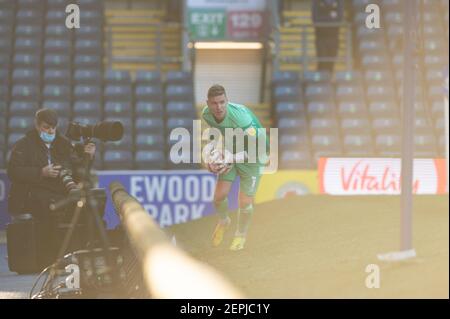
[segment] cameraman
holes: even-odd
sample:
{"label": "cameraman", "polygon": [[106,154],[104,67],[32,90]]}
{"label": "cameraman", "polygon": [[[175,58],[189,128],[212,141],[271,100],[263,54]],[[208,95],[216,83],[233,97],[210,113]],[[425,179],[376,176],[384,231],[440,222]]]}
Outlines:
{"label": "cameraman", "polygon": [[[48,206],[66,197],[69,191],[60,178],[61,169],[72,170],[78,155],[70,141],[57,131],[58,118],[54,110],[44,108],[37,111],[35,115],[35,128],[27,132],[25,136],[17,141],[13,147],[8,163],[7,171],[11,184],[8,202],[8,209],[14,220],[21,218],[27,214],[31,214],[39,228],[45,236],[45,242],[50,244],[58,244],[52,240],[54,232],[54,220]],[[83,147],[92,163],[95,152],[95,144],[91,143]],[[45,261],[53,262],[55,247],[49,247]],[[78,182],[75,175],[74,182]]]}

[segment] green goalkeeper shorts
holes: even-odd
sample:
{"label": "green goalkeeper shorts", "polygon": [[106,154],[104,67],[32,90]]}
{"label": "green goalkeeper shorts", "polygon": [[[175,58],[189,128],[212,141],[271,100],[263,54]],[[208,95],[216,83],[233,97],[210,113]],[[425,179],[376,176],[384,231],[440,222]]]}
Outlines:
{"label": "green goalkeeper shorts", "polygon": [[250,197],[254,197],[258,188],[262,173],[263,167],[258,165],[238,164],[234,164],[230,171],[224,174],[219,175],[219,180],[233,182],[238,175],[240,178],[240,191]]}

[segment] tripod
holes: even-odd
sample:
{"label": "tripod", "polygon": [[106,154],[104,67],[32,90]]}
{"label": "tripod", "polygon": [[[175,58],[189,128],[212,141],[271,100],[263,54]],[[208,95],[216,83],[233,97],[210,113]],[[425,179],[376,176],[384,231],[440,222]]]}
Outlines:
{"label": "tripod", "polygon": [[[50,211],[57,211],[66,208],[70,205],[76,204],[70,224],[58,253],[55,263],[45,269],[41,274],[47,272],[49,273],[39,293],[35,297],[39,298],[60,297],[58,290],[63,287],[59,285],[54,288],[53,284],[57,276],[59,267],[64,266],[67,261],[65,254],[73,237],[74,232],[83,211],[85,212],[87,233],[86,249],[71,254],[72,256],[78,253],[85,258],[90,258],[92,254],[103,254],[105,262],[102,271],[102,276],[109,276],[112,280],[113,286],[119,283],[118,278],[117,263],[114,258],[113,249],[110,244],[105,227],[99,213],[100,209],[100,202],[96,195],[96,190],[92,188],[93,186],[90,170],[90,164],[91,160],[88,154],[82,154],[82,161],[76,163],[76,169],[81,181],[78,188],[70,191],[68,197],[56,203],[50,205]],[[100,242],[100,249],[96,249],[96,242],[99,236]],[[90,262],[92,268],[97,267],[96,262]],[[79,296],[82,292],[81,287],[78,287]],[[87,139],[84,144],[90,143]]]}

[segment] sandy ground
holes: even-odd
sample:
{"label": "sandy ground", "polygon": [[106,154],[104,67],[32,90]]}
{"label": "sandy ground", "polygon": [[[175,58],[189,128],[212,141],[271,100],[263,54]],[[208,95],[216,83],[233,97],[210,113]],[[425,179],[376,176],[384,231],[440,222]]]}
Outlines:
{"label": "sandy ground", "polygon": [[[413,246],[417,252],[417,257],[407,261],[392,263],[379,261],[376,254],[398,251],[400,246],[400,197],[343,197],[307,196],[290,198],[260,205],[255,213],[245,251],[231,252],[228,248],[234,228],[233,224],[222,247],[211,248],[210,238],[217,216],[212,216],[187,224],[174,226],[167,231],[176,236],[177,244],[196,258],[216,268],[249,297],[254,298],[449,298],[449,223],[448,196],[419,196],[414,199],[413,230]],[[366,266],[376,263],[380,271],[380,288],[366,288]]]}

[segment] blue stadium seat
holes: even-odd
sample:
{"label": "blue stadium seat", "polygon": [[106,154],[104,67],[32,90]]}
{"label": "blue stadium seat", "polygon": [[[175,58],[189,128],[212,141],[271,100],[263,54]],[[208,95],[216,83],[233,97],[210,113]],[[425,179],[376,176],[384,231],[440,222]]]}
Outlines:
{"label": "blue stadium seat", "polygon": [[9,118],[8,128],[10,133],[24,133],[34,127],[34,114],[32,114],[28,116],[13,116]]}
{"label": "blue stadium seat", "polygon": [[335,118],[336,116],[336,108],[335,104],[330,102],[324,101],[312,101],[314,102],[309,102],[307,105],[307,112],[310,119],[315,118]]}
{"label": "blue stadium seat", "polygon": [[322,134],[338,135],[339,133],[339,125],[336,119],[334,118],[315,118],[310,121],[310,130],[311,134],[319,135]]}
{"label": "blue stadium seat", "polygon": [[163,118],[148,118],[140,117],[135,119],[135,130],[137,134],[142,133],[159,133],[164,132],[164,123],[162,119]]}
{"label": "blue stadium seat", "polygon": [[41,63],[39,55],[31,54],[18,53],[13,56],[13,62],[15,67],[26,68],[33,68],[40,67],[40,63]]}
{"label": "blue stadium seat", "polygon": [[292,85],[288,86],[286,85],[282,85],[284,86],[279,86],[275,87],[273,95],[274,96],[274,100],[276,103],[283,102],[292,102],[296,103],[300,102],[302,96],[300,87],[296,85]]}
{"label": "blue stadium seat", "polygon": [[394,78],[392,73],[391,70],[378,70],[368,69],[370,70],[366,70],[364,74],[364,78],[366,85],[375,85],[379,84],[388,85],[394,85]]}
{"label": "blue stadium seat", "polygon": [[173,129],[180,128],[184,128],[192,132],[193,124],[193,119],[191,118],[168,118],[167,123],[167,130],[169,134]]}
{"label": "blue stadium seat", "polygon": [[322,134],[312,135],[312,139],[311,141],[315,159],[318,159],[318,156],[334,156],[342,154],[342,149],[341,142],[339,136],[335,135]]}
{"label": "blue stadium seat", "polygon": [[394,103],[391,101],[374,101],[369,104],[369,111],[372,117],[375,118],[381,118],[386,117],[391,118],[400,116],[399,112],[400,110],[396,103]]}
{"label": "blue stadium seat", "polygon": [[369,101],[394,101],[396,97],[396,93],[395,89],[391,86],[383,85],[384,84],[380,84],[378,85],[374,85],[368,86],[367,91],[367,97]]}
{"label": "blue stadium seat", "polygon": [[166,81],[168,85],[192,85],[192,76],[191,72],[179,71],[168,71],[166,75]]}
{"label": "blue stadium seat", "polygon": [[65,11],[66,10],[62,10],[63,7],[65,9],[65,6],[57,9],[52,9],[48,11],[47,10],[46,17],[47,23],[50,24],[64,25],[65,27],[65,20],[67,16],[66,15]]}
{"label": "blue stadium seat", "polygon": [[308,134],[300,134],[296,133],[298,134],[282,134],[279,138],[279,146],[281,151],[290,150],[292,150],[309,149],[310,145],[310,138]]}
{"label": "blue stadium seat", "polygon": [[165,148],[166,140],[163,134],[161,133],[157,133],[153,134],[137,134],[136,137],[135,142],[135,146],[137,151],[142,150],[164,150]]}
{"label": "blue stadium seat", "polygon": [[192,86],[188,85],[168,85],[166,88],[165,93],[166,99],[169,101],[192,101],[193,97],[193,90]]}
{"label": "blue stadium seat", "polygon": [[115,85],[106,85],[104,89],[104,96],[105,100],[111,100],[118,101],[116,100],[125,101],[129,101],[131,104],[132,96],[132,90],[130,85],[117,85],[113,84]]}
{"label": "blue stadium seat", "polygon": [[131,80],[130,73],[127,71],[113,70],[107,70],[104,76],[104,80],[105,80],[107,84],[130,85],[131,85]]}
{"label": "blue stadium seat", "polygon": [[99,101],[101,100],[102,96],[102,91],[100,86],[86,85],[76,85],[74,89],[74,96],[75,100]]}
{"label": "blue stadium seat", "polygon": [[161,77],[161,73],[158,71],[148,71],[140,70],[136,72],[136,77],[135,82],[137,86],[142,84],[149,85],[161,85],[162,82]]}
{"label": "blue stadium seat", "polygon": [[344,137],[343,144],[345,155],[353,157],[369,157],[374,155],[374,151],[372,143],[372,139],[370,135],[345,135]]}
{"label": "blue stadium seat", "polygon": [[80,54],[97,54],[103,51],[103,44],[98,42],[98,41],[93,40],[77,39],[75,42],[75,51],[77,55]]}
{"label": "blue stadium seat", "polygon": [[285,151],[281,153],[280,158],[280,168],[285,169],[309,169],[313,167],[311,153],[307,150],[299,150],[295,151]]}
{"label": "blue stadium seat", "polygon": [[95,25],[81,24],[79,29],[76,30],[75,35],[77,39],[87,40],[96,41],[102,41],[103,36],[102,31],[103,33],[101,26],[97,25]]}
{"label": "blue stadium seat", "polygon": [[[45,29],[46,38],[50,38],[57,39],[57,38],[64,39],[70,39],[73,33],[71,29],[69,29],[64,25],[66,24],[48,24]],[[78,28],[77,31],[78,33]]]}
{"label": "blue stadium seat", "polygon": [[360,53],[362,56],[369,55],[378,55],[378,56],[383,54],[387,51],[387,47],[384,41],[384,39],[376,38],[378,39],[374,39],[364,40],[360,41],[358,45],[358,49]]}
{"label": "blue stadium seat", "polygon": [[145,85],[140,85],[136,86],[135,91],[135,96],[136,100],[141,101],[147,101],[162,102],[163,95],[162,88],[159,84],[154,85],[150,85],[144,84]]}
{"label": "blue stadium seat", "polygon": [[17,11],[16,18],[16,24],[19,25],[25,24],[39,26],[43,24],[44,16],[43,11],[41,10],[37,10],[21,9]]}
{"label": "blue stadium seat", "polygon": [[12,87],[12,98],[15,100],[23,100],[30,101],[28,100],[37,101],[40,99],[40,89],[38,86],[34,85],[23,85],[17,84]]}
{"label": "blue stadium seat", "polygon": [[346,101],[351,102],[364,102],[364,94],[362,86],[359,84],[345,83],[341,83],[337,85],[336,90],[336,98],[338,102],[342,102]]}
{"label": "blue stadium seat", "polygon": [[372,127],[376,134],[398,134],[400,133],[401,125],[400,120],[397,118],[377,118],[372,121]]}
{"label": "blue stadium seat", "polygon": [[138,101],[135,106],[135,115],[137,118],[142,117],[155,117],[157,118],[162,117],[164,112],[163,107],[161,102]]}
{"label": "blue stadium seat", "polygon": [[196,111],[192,102],[168,102],[166,106],[166,113],[167,117],[176,117],[195,118],[196,116]]}
{"label": "blue stadium seat", "polygon": [[307,120],[304,118],[292,118],[288,117],[290,118],[280,118],[279,117],[277,126],[279,130],[280,135],[288,133],[295,133],[299,134],[303,132],[307,132],[308,131],[308,127]]}
{"label": "blue stadium seat", "polygon": [[341,130],[344,135],[370,135],[371,133],[371,128],[370,121],[366,118],[342,118],[341,121],[340,126]]}
{"label": "blue stadium seat", "polygon": [[127,101],[109,101],[105,103],[104,108],[104,113],[109,116],[131,116],[132,112],[131,102]]}
{"label": "blue stadium seat", "polygon": [[43,95],[44,99],[52,100],[57,101],[70,101],[71,95],[71,87],[63,85],[57,85],[49,84],[44,86],[43,91]]}
{"label": "blue stadium seat", "polygon": [[416,157],[429,158],[436,158],[437,154],[437,149],[438,151],[436,140],[434,136],[434,135],[427,133],[429,134],[424,133],[426,134],[419,134],[421,135],[415,134],[414,137],[414,155],[416,159]]}
{"label": "blue stadium seat", "polygon": [[376,151],[378,156],[394,157],[398,157],[401,156],[401,135],[381,134],[376,136],[375,145]]}
{"label": "blue stadium seat", "polygon": [[12,101],[9,108],[9,116],[34,116],[35,112],[38,110],[39,106],[37,102],[33,101]]}
{"label": "blue stadium seat", "polygon": [[111,170],[128,170],[133,169],[133,153],[130,151],[111,150],[109,151],[105,151],[103,158],[103,163],[104,169]]}
{"label": "blue stadium seat", "polygon": [[277,71],[273,73],[272,80],[272,85],[276,86],[283,85],[290,85],[299,86],[300,79],[299,74],[298,72],[284,71]]}
{"label": "blue stadium seat", "polygon": [[43,80],[44,78],[44,83],[56,85],[56,84],[63,85],[71,85],[71,73],[68,69],[50,68],[45,68],[44,75]]}
{"label": "blue stadium seat", "polygon": [[69,39],[63,38],[49,38],[45,40],[44,47],[45,52],[51,54],[70,54],[72,47],[72,43]]}
{"label": "blue stadium seat", "polygon": [[304,103],[286,102],[279,102],[281,103],[277,103],[275,107],[275,111],[278,117],[295,117],[304,116],[305,114],[305,108],[303,104]]}
{"label": "blue stadium seat", "polygon": [[[41,28],[36,28],[35,26],[31,25],[17,25],[16,30],[15,28],[16,46],[16,50],[18,47],[17,48],[18,40],[20,43],[20,39],[27,39],[36,40],[32,42],[37,42],[41,40],[43,33]],[[34,46],[37,48],[41,47],[41,43],[36,43]],[[26,43],[25,46],[29,46]],[[20,44],[19,47],[21,46]]]}
{"label": "blue stadium seat", "polygon": [[370,55],[368,54],[363,56],[362,61],[362,66],[366,69],[373,69],[378,68],[382,69],[387,68],[388,62],[388,58],[386,55],[382,55],[372,54]]}
{"label": "blue stadium seat", "polygon": [[96,68],[100,69],[102,65],[102,59],[98,52],[95,54],[79,54],[75,55],[74,60],[74,65],[77,69],[86,68]]}
{"label": "blue stadium seat", "polygon": [[102,82],[102,76],[100,70],[89,68],[85,69],[76,69],[74,72],[74,81],[76,85],[81,85],[98,84]]}
{"label": "blue stadium seat", "polygon": [[15,84],[39,84],[40,82],[40,70],[39,70],[35,68],[17,68],[13,70],[12,79],[14,83]]}
{"label": "blue stadium seat", "polygon": [[71,115],[71,106],[70,102],[66,101],[58,101],[48,100],[44,100],[42,103],[42,107],[49,108],[55,110],[59,116],[66,115],[64,116],[70,117]]}
{"label": "blue stadium seat", "polygon": [[331,73],[328,71],[304,71],[303,74],[302,78],[303,82],[310,83],[329,83],[331,80]]}
{"label": "blue stadium seat", "polygon": [[85,117],[83,116],[100,118],[102,116],[101,105],[100,103],[93,101],[85,101],[81,100],[75,102],[73,108],[73,112],[74,116],[80,116]]}
{"label": "blue stadium seat", "polygon": [[368,116],[368,112],[365,103],[359,102],[355,102],[351,101],[353,102],[342,102],[338,103],[338,113],[341,118],[367,118]]}
{"label": "blue stadium seat", "polygon": [[45,69],[49,68],[60,69],[64,69],[68,71],[70,70],[71,62],[71,58],[68,52],[62,52],[60,53],[46,53],[44,57],[44,63]]}
{"label": "blue stadium seat", "polygon": [[154,150],[156,151],[151,151],[145,150],[147,151],[138,151],[136,152],[135,161],[135,166],[137,169],[141,169],[145,170],[150,169],[165,169],[166,167],[166,160],[165,153],[162,151]]}
{"label": "blue stadium seat", "polygon": [[332,101],[334,98],[334,90],[331,84],[308,84],[306,85],[305,94],[305,98],[310,101]]}

